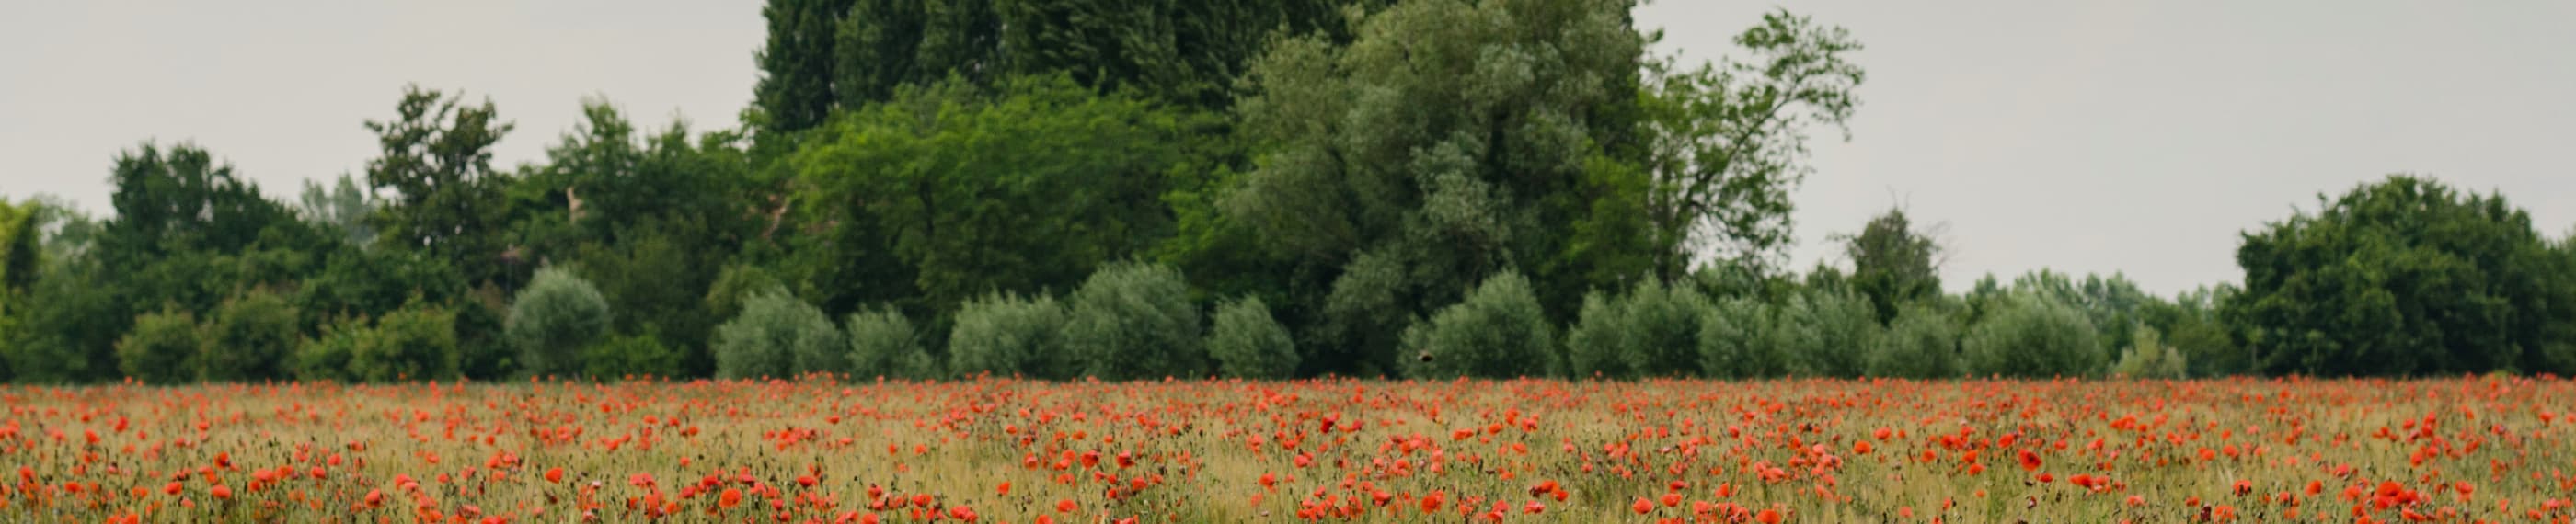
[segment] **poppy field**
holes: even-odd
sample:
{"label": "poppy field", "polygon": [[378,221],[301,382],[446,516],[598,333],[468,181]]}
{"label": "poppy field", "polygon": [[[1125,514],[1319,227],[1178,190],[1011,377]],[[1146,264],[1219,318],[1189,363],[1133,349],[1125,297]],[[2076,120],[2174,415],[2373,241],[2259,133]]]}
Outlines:
{"label": "poppy field", "polygon": [[846,382],[814,377],[799,381],[549,382],[366,386],[323,383],[5,388],[0,426],[0,520],[15,522],[963,522],[996,523],[1333,522],[2570,522],[2576,485],[2576,382],[2545,378],[2471,377],[2433,380],[1963,381],[1802,380],[1759,382],[1375,381],[1056,383],[994,379],[953,382]]}

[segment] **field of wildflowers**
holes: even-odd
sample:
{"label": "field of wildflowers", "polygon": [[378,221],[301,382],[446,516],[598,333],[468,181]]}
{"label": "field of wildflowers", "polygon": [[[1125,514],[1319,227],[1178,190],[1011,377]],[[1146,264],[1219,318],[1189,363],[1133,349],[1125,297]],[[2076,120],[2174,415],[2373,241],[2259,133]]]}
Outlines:
{"label": "field of wildflowers", "polygon": [[12,522],[881,522],[1076,523],[1241,522],[2570,522],[2576,487],[2576,381],[2544,378],[2470,377],[2432,380],[1950,381],[1803,380],[1759,382],[1375,381],[1056,383],[994,379],[954,382],[847,381],[811,376],[799,381],[549,382],[356,386],[321,383],[6,388],[0,428],[0,519]]}

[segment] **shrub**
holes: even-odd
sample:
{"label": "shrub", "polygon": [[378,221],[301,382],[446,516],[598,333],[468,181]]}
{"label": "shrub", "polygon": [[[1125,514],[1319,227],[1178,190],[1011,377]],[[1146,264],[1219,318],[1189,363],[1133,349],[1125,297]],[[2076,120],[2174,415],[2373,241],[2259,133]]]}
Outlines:
{"label": "shrub", "polygon": [[1949,378],[1961,375],[1958,348],[1961,328],[1957,319],[1949,313],[1920,303],[1902,306],[1882,339],[1869,352],[1865,369],[1868,376],[1914,378]]}
{"label": "shrub", "polygon": [[1701,324],[1710,307],[1708,300],[1695,289],[1686,285],[1669,286],[1648,280],[1624,296],[1611,300],[1588,294],[1577,325],[1569,333],[1567,350],[1575,375],[1620,378],[1637,376],[1684,377],[1703,374],[1700,346]]}
{"label": "shrub", "polygon": [[754,294],[785,289],[784,283],[771,272],[758,266],[742,265],[732,265],[724,267],[710,286],[703,303],[707,313],[714,318],[732,318],[738,316],[745,301]]}
{"label": "shrub", "polygon": [[2025,377],[2082,376],[2101,371],[2103,358],[2093,326],[2081,310],[2037,294],[2017,293],[2004,299],[1969,331],[1962,344],[1969,369],[1973,374]]}
{"label": "shrub", "polygon": [[[936,378],[939,374],[935,362],[926,352],[918,339],[915,326],[899,312],[888,308],[880,310],[855,313],[848,318],[845,329],[850,348],[851,370],[853,376],[862,378],[879,376],[923,379]],[[1049,326],[1050,337],[1054,328]]]}
{"label": "shrub", "polygon": [[251,381],[267,379],[283,379],[289,377],[291,354],[299,339],[299,313],[285,297],[265,291],[254,291],[225,301],[204,327],[205,339],[197,362],[204,379],[219,381]]}
{"label": "shrub", "polygon": [[631,376],[671,377],[679,373],[681,356],[678,351],[665,345],[654,333],[612,336],[580,350],[580,375],[594,379],[608,380]]}
{"label": "shrub", "polygon": [[1789,367],[1772,335],[1774,307],[1755,299],[1740,297],[1731,297],[1713,301],[1708,312],[1701,322],[1701,332],[1699,336],[1700,366],[1705,376],[1724,378],[1768,377],[1786,374]]}
{"label": "shrub", "polygon": [[349,318],[325,324],[316,336],[303,339],[295,348],[292,368],[296,379],[308,381],[329,380],[351,381],[356,379],[351,373],[351,359],[365,339],[373,336],[366,320],[362,318]]}
{"label": "shrub", "polygon": [[519,351],[519,367],[533,375],[576,375],[584,372],[587,364],[581,353],[597,344],[610,327],[611,315],[606,300],[591,284],[568,271],[553,267],[538,269],[532,281],[516,295],[510,306],[505,329],[506,336]]}
{"label": "shrub", "polygon": [[1206,359],[1199,311],[1189,302],[1188,285],[1179,271],[1166,266],[1130,262],[1113,264],[1096,272],[1067,299],[1063,340],[1065,347],[1082,361],[1087,374],[1106,380],[1149,379],[1171,376],[1189,378],[1206,376]]}
{"label": "shrub", "polygon": [[1219,305],[1214,314],[1213,323],[1206,346],[1225,376],[1260,379],[1280,379],[1294,376],[1300,358],[1290,334],[1273,317],[1267,306],[1258,297],[1247,297]]}
{"label": "shrub", "polygon": [[188,382],[198,377],[192,362],[200,347],[199,328],[191,314],[166,306],[162,311],[138,316],[132,329],[114,345],[120,370],[127,376],[149,384],[174,384]]}
{"label": "shrub", "polygon": [[378,319],[372,329],[365,330],[350,352],[348,376],[353,380],[375,382],[453,378],[457,376],[461,358],[453,311],[414,300],[410,303]]}
{"label": "shrub", "polygon": [[1505,378],[1560,375],[1564,368],[1551,346],[1556,338],[1527,280],[1516,272],[1506,272],[1493,276],[1469,292],[1460,303],[1442,309],[1427,321],[1417,321],[1402,333],[1403,348],[1414,356],[1413,375],[1427,378],[1474,377]]}
{"label": "shrub", "polygon": [[2133,345],[2125,351],[2111,371],[2116,376],[2139,379],[2180,379],[2188,375],[2188,362],[2176,347],[2164,344],[2159,331],[2140,325],[2133,333]]}
{"label": "shrub", "polygon": [[818,309],[789,295],[780,287],[749,295],[743,302],[740,314],[717,328],[715,347],[718,376],[727,378],[787,377],[816,372],[847,372],[845,348],[837,327]]}
{"label": "shrub", "polygon": [[1836,377],[1857,377],[1863,372],[1865,355],[1883,334],[1883,328],[1877,323],[1875,309],[1866,297],[1850,292],[1809,291],[1792,296],[1779,310],[1770,333],[1777,350],[1786,355],[1791,369],[1797,373]]}
{"label": "shrub", "polygon": [[1067,319],[1066,310],[1054,299],[1042,296],[1026,298],[1011,294],[996,294],[968,301],[958,313],[948,341],[952,371],[961,376],[986,373],[1002,376],[1018,374],[1036,378],[1062,379],[1080,375],[1082,370],[1069,358],[1062,339]]}

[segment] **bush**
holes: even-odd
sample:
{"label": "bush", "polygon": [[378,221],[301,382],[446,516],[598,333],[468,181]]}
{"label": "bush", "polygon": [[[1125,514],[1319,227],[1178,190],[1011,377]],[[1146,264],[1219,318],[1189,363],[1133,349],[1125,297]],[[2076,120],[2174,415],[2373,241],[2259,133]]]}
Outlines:
{"label": "bush", "polygon": [[2126,350],[2111,371],[2116,376],[2138,379],[2184,379],[2188,373],[2187,361],[2177,348],[2163,343],[2160,333],[2151,328],[2140,326],[2134,331],[2132,347]]}
{"label": "bush", "polygon": [[177,384],[193,380],[198,376],[192,363],[200,348],[199,328],[191,314],[167,306],[160,312],[138,316],[132,329],[114,345],[120,370],[127,376],[149,384]]}
{"label": "bush", "polygon": [[1429,378],[1474,377],[1501,378],[1552,376],[1561,374],[1564,368],[1551,346],[1556,338],[1527,280],[1516,272],[1506,272],[1493,276],[1468,293],[1460,303],[1439,310],[1426,322],[1417,321],[1402,333],[1403,349],[1414,355],[1413,376]]}
{"label": "bush", "polygon": [[1219,305],[1214,314],[1213,323],[1206,346],[1225,376],[1260,379],[1285,379],[1295,374],[1300,358],[1290,334],[1273,317],[1267,306],[1258,297],[1247,297]]}
{"label": "bush", "polygon": [[204,379],[218,381],[249,381],[289,378],[291,354],[299,339],[300,314],[285,297],[265,291],[254,291],[226,301],[204,327],[205,340],[196,361]]}
{"label": "bush", "polygon": [[1062,339],[1068,314],[1054,299],[1047,297],[1024,298],[1010,294],[996,294],[966,302],[958,313],[948,341],[952,370],[962,377],[984,372],[1000,376],[1017,374],[1035,378],[1064,379],[1080,375],[1082,370],[1068,354]]}
{"label": "bush", "polygon": [[1096,272],[1067,299],[1063,341],[1066,348],[1080,359],[1087,374],[1107,380],[1204,377],[1207,369],[1199,311],[1189,302],[1189,287],[1180,272],[1167,266],[1132,263],[1112,264]]}
{"label": "bush", "polygon": [[350,353],[347,376],[356,381],[381,382],[453,378],[457,376],[461,358],[453,311],[415,301],[378,319],[373,328],[364,331]]}
{"label": "bush", "polygon": [[714,318],[732,318],[738,316],[745,301],[754,294],[775,290],[785,290],[784,283],[768,270],[756,266],[742,265],[731,265],[723,268],[710,286],[703,303],[707,313]]}
{"label": "bush", "polygon": [[2093,326],[2081,310],[2045,297],[2029,293],[2017,293],[2004,299],[1969,331],[1962,344],[1972,374],[2029,377],[2085,376],[2101,371],[2104,359]]}
{"label": "bush", "polygon": [[1865,356],[1871,347],[1877,344],[1884,330],[1877,322],[1875,309],[1866,297],[1850,292],[1809,291],[1792,296],[1775,317],[1776,323],[1770,331],[1772,343],[1786,356],[1791,370],[1798,373],[1834,377],[1858,377],[1864,372]]}
{"label": "bush", "polygon": [[1703,375],[1699,338],[1711,303],[1694,288],[1686,285],[1668,286],[1648,280],[1624,296],[1612,300],[1588,294],[1577,324],[1569,333],[1567,353],[1575,375],[1626,378],[1638,376],[1682,377]]}
{"label": "bush", "polygon": [[1961,329],[1958,320],[1949,313],[1921,303],[1903,305],[1889,327],[1886,335],[1868,354],[1866,372],[1868,376],[1914,378],[1951,378],[1961,375],[1958,347]]}
{"label": "bush", "polygon": [[[850,348],[851,372],[854,377],[893,377],[923,379],[938,378],[937,364],[926,352],[918,339],[915,326],[899,312],[888,308],[881,310],[856,313],[849,317],[845,329]],[[1053,326],[1047,330],[1052,337]]]}
{"label": "bush", "polygon": [[592,379],[609,380],[632,376],[672,377],[679,373],[681,355],[674,349],[663,344],[655,334],[613,336],[580,350],[580,375]]}
{"label": "bush", "polygon": [[327,323],[315,337],[304,339],[295,347],[292,368],[296,379],[308,381],[329,380],[351,381],[357,379],[351,373],[351,359],[365,339],[373,336],[366,320],[361,317]]}
{"label": "bush", "polygon": [[611,315],[605,298],[592,285],[569,272],[555,267],[538,269],[532,281],[516,295],[510,306],[505,329],[506,336],[519,351],[520,359],[517,364],[529,374],[540,376],[553,375],[571,376],[583,373],[587,365],[582,355],[585,349],[597,345],[610,327]]}
{"label": "bush", "polygon": [[787,377],[816,372],[847,372],[846,351],[838,329],[820,310],[789,295],[781,287],[752,293],[743,302],[740,314],[717,328],[715,343],[718,376],[725,378]]}
{"label": "bush", "polygon": [[1704,376],[1719,378],[1741,378],[1775,376],[1787,373],[1786,364],[1771,341],[1772,307],[1758,300],[1740,297],[1731,297],[1713,301],[1708,312],[1701,322],[1701,332],[1699,337],[1700,363]]}

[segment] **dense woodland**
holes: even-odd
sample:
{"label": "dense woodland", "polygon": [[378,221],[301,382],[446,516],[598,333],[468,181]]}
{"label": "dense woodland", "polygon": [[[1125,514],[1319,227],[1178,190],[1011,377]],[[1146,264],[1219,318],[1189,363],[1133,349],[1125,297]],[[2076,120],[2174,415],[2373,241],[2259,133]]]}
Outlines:
{"label": "dense woodland", "polygon": [[[2497,372],[2576,374],[2576,241],[2546,237],[2501,195],[2460,192],[2426,176],[2396,176],[2320,198],[2313,208],[2245,231],[2237,257],[2246,279],[2163,298],[2118,277],[2038,272],[1943,292],[1938,237],[1898,209],[1863,224],[1791,224],[1792,192],[1808,176],[1807,141],[1842,138],[1863,94],[1862,43],[1843,29],[1782,11],[1747,22],[1729,59],[1692,65],[1650,51],[1659,35],[1636,29],[1630,0],[1329,0],[1150,2],[1095,0],[769,0],[755,101],[733,128],[641,127],[602,99],[536,163],[495,167],[491,146],[521,136],[497,107],[462,90],[420,86],[390,95],[390,112],[361,117],[382,148],[362,171],[306,184],[296,202],[274,200],[212,152],[189,144],[141,143],[112,158],[113,212],[95,216],[50,197],[0,203],[0,377],[23,383],[684,377],[779,377],[827,371],[855,378],[1075,377],[1555,377],[2436,375]],[[1835,228],[1846,257],[1814,268],[1785,267],[1793,226]]]}

